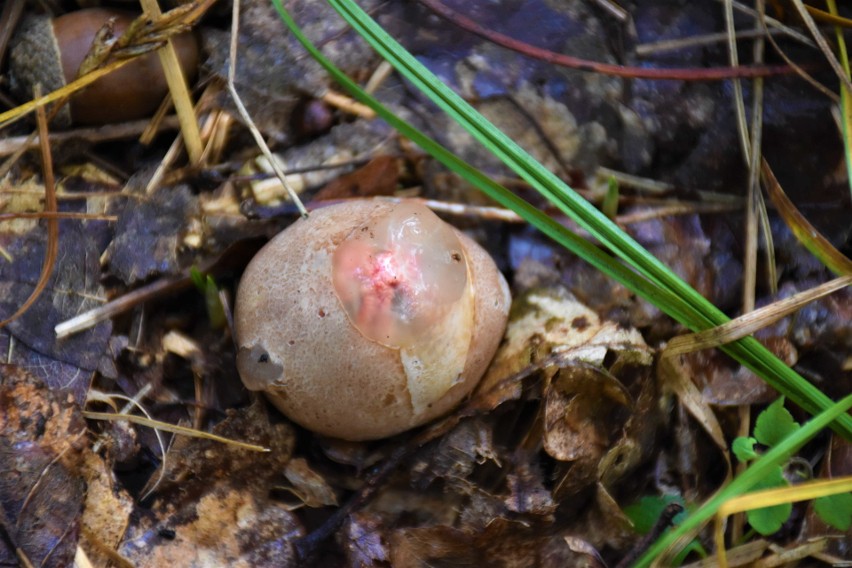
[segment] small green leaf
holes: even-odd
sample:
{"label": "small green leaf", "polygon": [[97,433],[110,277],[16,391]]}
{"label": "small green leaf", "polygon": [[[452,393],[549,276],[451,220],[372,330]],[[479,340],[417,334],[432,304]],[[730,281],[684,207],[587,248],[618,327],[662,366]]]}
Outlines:
{"label": "small green leaf", "polygon": [[[777,532],[788,518],[792,512],[792,503],[784,503],[779,505],[750,510],[747,513],[747,518],[750,525],[759,533],[765,536]],[[787,486],[788,484],[783,475],[781,467],[776,467],[769,470],[766,475],[752,487],[751,491],[756,491]]]}
{"label": "small green leaf", "polygon": [[212,276],[207,275],[206,284],[204,291],[205,302],[209,319],[213,329],[219,329],[224,328],[227,323],[227,319],[225,313],[224,308],[220,299],[218,286]]}
{"label": "small green leaf", "polygon": [[[673,502],[678,502],[685,510],[685,504],[681,495],[669,494],[664,495],[645,495],[622,510],[634,525],[636,532],[643,535],[648,533],[653,528],[666,506]],[[678,524],[685,513],[681,512],[673,518],[673,524]]]}
{"label": "small green leaf", "polygon": [[206,309],[212,329],[221,329],[227,324],[227,320],[223,306],[219,298],[219,291],[218,286],[212,276],[201,273],[195,266],[190,269],[190,277],[193,283],[204,297]]}
{"label": "small green leaf", "polygon": [[760,455],[754,450],[754,446],[757,442],[756,438],[748,437],[737,437],[732,444],[732,450],[739,462],[743,463],[757,458]]}
{"label": "small green leaf", "polygon": [[190,270],[190,276],[193,283],[200,292],[204,293],[205,291],[206,285],[204,276],[196,266],[192,266]]}
{"label": "small green leaf", "polygon": [[784,397],[780,397],[762,412],[757,418],[754,430],[754,436],[760,443],[770,447],[775,446],[787,437],[800,428],[800,425],[795,421],[790,413],[784,407]]}
{"label": "small green leaf", "polygon": [[834,495],[821,497],[814,499],[814,509],[818,516],[826,523],[836,529],[843,531],[848,530],[852,524],[852,493],[841,493]]}
{"label": "small green leaf", "polygon": [[693,538],[672,560],[672,565],[677,566],[682,565],[690,554],[694,554],[700,558],[705,559],[709,556],[706,550],[698,539],[699,538]]}
{"label": "small green leaf", "polygon": [[602,212],[610,219],[615,219],[618,210],[619,188],[618,182],[614,177],[610,176],[608,183],[607,191],[604,197],[601,207]]}

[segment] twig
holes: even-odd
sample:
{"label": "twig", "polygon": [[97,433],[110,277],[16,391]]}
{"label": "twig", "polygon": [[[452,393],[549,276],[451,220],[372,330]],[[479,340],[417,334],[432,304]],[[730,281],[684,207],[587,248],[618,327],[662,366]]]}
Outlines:
{"label": "twig", "polygon": [[[53,270],[57,254],[59,237],[59,223],[57,218],[47,218],[47,242],[45,248],[45,253],[40,276],[32,292],[26,301],[9,317],[0,322],[1,329],[24,314],[37,300],[47,285]],[[58,209],[56,194],[54,172],[48,134],[48,121],[44,107],[40,105],[37,109],[37,123],[43,163],[43,171],[45,191],[45,201],[44,210],[48,213],[56,213]],[[39,98],[40,88],[37,84],[35,96]]]}
{"label": "twig", "polygon": [[55,326],[55,332],[58,340],[94,326],[98,323],[106,320],[148,300],[168,291],[178,291],[192,286],[191,279],[187,276],[179,276],[155,281],[130,292],[103,305],[78,315]]}
{"label": "twig", "polygon": [[621,77],[666,80],[688,80],[699,81],[724,80],[735,78],[759,77],[791,73],[792,69],[787,66],[757,66],[733,68],[726,67],[704,68],[648,68],[610,64],[586,60],[536,47],[481,26],[471,19],[464,16],[437,0],[417,0],[422,4],[443,18],[464,29],[503,47],[546,62],[582,71],[596,72],[601,74]]}
{"label": "twig", "polygon": [[632,565],[657,539],[664,531],[670,527],[675,516],[679,514],[684,508],[678,503],[674,502],[667,505],[654,525],[649,533],[645,535],[621,561],[617,564],[615,568],[626,568]]}
{"label": "twig", "polygon": [[376,116],[375,112],[367,106],[354,100],[350,97],[336,91],[328,89],[321,97],[322,101],[331,106],[353,115],[369,120],[373,120]]}
{"label": "twig", "polygon": [[792,3],[805,25],[811,33],[814,39],[831,67],[835,72],[844,87],[852,93],[852,82],[828,44],[826,40],[822,35],[813,18],[804,5],[801,0],[792,0]]}
{"label": "twig", "polygon": [[69,212],[59,212],[44,211],[40,212],[3,213],[0,213],[0,221],[7,221],[17,219],[70,219],[99,221],[116,222],[119,217],[112,215],[92,214]]}
{"label": "twig", "polygon": [[8,44],[23,12],[24,4],[24,0],[8,0],[4,4],[0,18],[0,65],[2,63]]}
{"label": "twig", "polygon": [[[184,74],[181,68],[172,38],[168,37],[164,46],[157,51],[181,126],[183,137],[191,163],[197,163],[201,160],[202,148],[198,124]],[[153,19],[162,18],[162,13],[156,0],[140,0],[145,15]],[[209,5],[213,3],[209,0],[205,3]]]}
{"label": "twig", "polygon": [[267,159],[273,170],[303,218],[308,218],[308,213],[297,194],[287,180],[280,166],[257,128],[254,124],[236,89],[235,81],[236,73],[237,43],[238,39],[240,0],[233,0],[231,37],[227,83],[229,91],[237,109],[243,119],[261,151]]}
{"label": "twig", "polygon": [[[89,128],[82,128],[58,132],[50,132],[49,137],[51,143],[61,143],[72,140],[83,140],[93,143],[130,138],[137,136],[145,129],[149,122],[148,120],[135,121]],[[34,136],[28,135],[0,139],[0,156],[9,155],[17,151],[23,146],[24,151],[39,147]],[[175,129],[179,124],[176,116],[168,116],[158,125],[162,129]]]}
{"label": "twig", "polygon": [[[730,35],[726,32],[719,32],[707,34],[641,44],[636,46],[635,52],[638,57],[645,57],[667,51],[671,51],[686,48],[718,43],[727,40]],[[784,32],[777,29],[769,30],[765,29],[763,30],[748,30],[736,32],[735,36],[737,40],[746,39],[762,38],[772,34],[779,34]]]}
{"label": "twig", "polygon": [[800,292],[756,310],[751,311],[724,324],[698,333],[678,336],[670,340],[662,354],[663,357],[673,357],[730,343],[747,336],[797,311],[809,303],[846,287],[852,284],[852,276],[845,276],[831,280],[813,288]]}

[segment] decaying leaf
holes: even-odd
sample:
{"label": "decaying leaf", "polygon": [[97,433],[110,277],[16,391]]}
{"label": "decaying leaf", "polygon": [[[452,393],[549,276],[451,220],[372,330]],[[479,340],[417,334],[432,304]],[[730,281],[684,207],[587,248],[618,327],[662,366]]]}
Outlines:
{"label": "decaying leaf", "polygon": [[349,517],[340,534],[344,549],[347,555],[348,566],[354,568],[371,567],[383,567],[388,565],[389,557],[388,544],[385,539],[386,529],[381,523],[377,516],[362,513],[358,513]]}
{"label": "decaying leaf", "polygon": [[503,568],[562,568],[566,566],[583,566],[584,555],[574,552],[561,534],[551,535],[539,527],[503,519],[496,519],[483,530],[473,533],[445,526],[396,530],[391,537],[391,553],[392,565],[397,568],[418,568],[430,566],[499,566]]}
{"label": "decaying leaf", "polygon": [[189,230],[193,225],[192,219],[198,216],[200,208],[197,200],[186,186],[162,188],[150,195],[135,193],[129,194],[115,229],[115,236],[106,253],[106,259],[110,273],[129,285],[155,276],[176,274],[182,267],[180,254]]}
{"label": "decaying leaf", "polygon": [[361,197],[370,197],[382,195],[392,195],[397,188],[399,173],[399,166],[397,160],[390,156],[378,156],[360,168],[348,174],[341,176],[327,184],[316,194],[315,199],[322,200],[339,199]]}
{"label": "decaying leaf", "polygon": [[198,566],[252,566],[263,565],[296,566],[292,542],[303,534],[301,523],[285,504],[277,502],[270,497],[272,487],[284,480],[284,471],[292,456],[295,439],[292,427],[287,423],[271,424],[264,404],[259,401],[249,407],[228,413],[228,417],[212,431],[221,436],[270,448],[268,453],[259,453],[204,439],[178,437],[167,456],[165,477],[154,493],[153,514],[135,518],[119,551],[137,566],[193,565]]}
{"label": "decaying leaf", "polygon": [[[475,404],[478,408],[493,409],[503,402],[520,397],[520,384],[506,380],[532,366],[545,363],[562,366],[571,361],[580,361],[597,366],[602,365],[607,354],[614,351],[624,363],[631,362],[638,365],[650,365],[653,355],[638,331],[601,320],[593,311],[579,302],[563,287],[531,290],[514,301],[504,341],[486,375],[480,384],[475,395]],[[551,356],[558,356],[558,361],[547,361]]]}
{"label": "decaying leaf", "polygon": [[626,389],[617,379],[599,369],[586,365],[577,364],[561,368],[551,383],[545,396],[545,432],[543,440],[545,450],[554,458],[561,461],[573,461],[583,459],[599,459],[608,447],[612,438],[621,430],[632,407],[633,401]]}
{"label": "decaying leaf", "polygon": [[489,460],[500,464],[493,443],[493,434],[489,425],[481,420],[473,419],[462,423],[441,439],[432,450],[424,453],[412,467],[413,481],[417,486],[426,486],[437,478],[450,479],[465,479],[472,473],[476,465],[481,465]]}
{"label": "decaying leaf", "polygon": [[209,487],[207,491],[179,507],[165,506],[157,507],[156,518],[144,518],[131,525],[119,552],[137,567],[187,566],[208,567],[231,566],[245,568],[257,566],[278,566],[286,568],[298,566],[292,547],[292,542],[303,535],[303,530],[295,515],[282,505],[273,503],[254,494],[250,489],[231,486],[221,480]]}
{"label": "decaying leaf", "polygon": [[74,558],[81,532],[85,530],[88,541],[94,540],[113,551],[124,531],[130,511],[129,496],[118,488],[111,470],[89,449],[85,422],[79,408],[69,395],[48,390],[42,382],[18,367],[3,364],[0,368],[0,465],[0,527],[9,540],[0,541],[0,558],[14,558],[15,554],[7,545],[19,550],[22,558],[34,566],[70,566]]}
{"label": "decaying leaf", "polygon": [[134,506],[133,500],[129,494],[118,487],[113,472],[101,458],[93,453],[86,452],[83,470],[86,481],[85,509],[82,519],[83,538],[81,544],[93,564],[101,566],[107,564],[111,555],[105,551],[115,551],[124,537]]}
{"label": "decaying leaf", "polygon": [[557,505],[550,492],[544,485],[544,480],[538,464],[523,452],[519,452],[517,463],[513,473],[507,474],[506,483],[510,494],[504,499],[507,509],[513,513],[534,515],[546,518],[556,511]]}
{"label": "decaying leaf", "polygon": [[336,506],[338,501],[334,491],[320,474],[313,470],[304,458],[294,458],[288,462],[283,472],[290,484],[286,489],[295,495],[305,505],[310,507]]}
{"label": "decaying leaf", "polygon": [[[52,388],[70,391],[78,401],[83,399],[109,339],[112,327],[111,322],[104,322],[84,332],[60,341],[54,333],[54,325],[103,303],[105,294],[100,282],[101,274],[99,259],[109,231],[104,222],[64,220],[60,222],[56,265],[45,290],[36,302],[22,316],[0,331],[0,347],[6,355],[6,361],[20,366],[39,377]],[[39,277],[45,252],[45,237],[43,229],[35,228],[21,234],[0,233],[0,245],[12,256],[13,262],[0,261],[0,314],[11,315],[27,299]]]}

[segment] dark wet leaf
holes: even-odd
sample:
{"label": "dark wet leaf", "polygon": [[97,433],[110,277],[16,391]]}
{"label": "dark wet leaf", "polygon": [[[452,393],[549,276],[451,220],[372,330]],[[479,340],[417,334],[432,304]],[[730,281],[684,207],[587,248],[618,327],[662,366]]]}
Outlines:
{"label": "dark wet leaf", "polygon": [[43,383],[19,367],[2,365],[0,369],[0,465],[0,525],[9,541],[0,541],[0,548],[5,548],[7,542],[15,549],[19,549],[32,565],[63,567],[72,564],[79,536],[85,498],[86,484],[79,472],[86,435],[86,425],[76,405],[64,395],[57,395],[46,389]]}
{"label": "dark wet leaf", "polygon": [[633,407],[632,397],[618,380],[602,370],[585,365],[578,364],[560,369],[545,397],[545,424],[544,447],[551,456],[560,461],[599,460],[615,435],[623,426]]}
{"label": "dark wet leaf", "polygon": [[389,555],[388,546],[384,535],[386,530],[375,516],[361,513],[350,516],[341,533],[341,539],[347,556],[348,566],[354,568],[383,567],[389,565]]}
{"label": "dark wet leaf", "polygon": [[[306,95],[321,97],[330,85],[328,76],[314,60],[306,55],[298,42],[287,32],[271,4],[263,0],[248,0],[240,3],[241,10],[237,61],[236,86],[252,117],[262,130],[278,138],[287,138],[291,114]],[[288,0],[282,3],[303,29],[308,38],[320,46],[324,54],[347,73],[355,74],[370,66],[376,55],[359,36],[348,28],[331,7],[325,4],[301,0]],[[223,80],[227,77],[229,41],[229,33],[216,29],[206,29],[204,35],[204,46],[210,57],[208,65],[212,72]],[[368,10],[375,6],[375,2],[367,2],[363,7]]]}
{"label": "dark wet leaf", "polygon": [[734,363],[725,355],[715,350],[704,350],[682,356],[683,369],[697,384],[705,400],[713,404],[730,406],[750,404],[768,403],[777,396],[776,392],[758,377],[747,369]]}
{"label": "dark wet leaf", "polygon": [[487,461],[499,462],[493,446],[492,432],[490,426],[483,421],[474,419],[463,422],[440,440],[432,451],[425,453],[413,467],[414,481],[419,486],[426,486],[437,478],[450,479],[465,479],[471,474],[477,465],[481,465]]}
{"label": "dark wet leaf", "polygon": [[[51,388],[68,390],[79,400],[83,400],[94,372],[98,367],[111,333],[111,322],[103,322],[90,329],[58,341],[53,326],[105,302],[105,293],[100,283],[101,273],[99,262],[108,228],[103,222],[60,221],[58,253],[55,267],[46,288],[39,298],[25,314],[0,331],[0,346],[9,362],[20,366],[44,380]],[[45,232],[38,227],[22,235],[0,234],[0,244],[13,257],[13,262],[0,262],[0,314],[11,315],[29,296],[40,275],[45,249]]]}
{"label": "dark wet leaf", "polygon": [[129,197],[120,215],[115,230],[115,236],[107,251],[108,271],[128,285],[155,276],[176,274],[181,268],[180,253],[185,244],[183,240],[192,226],[192,219],[200,214],[197,200],[186,186],[161,188],[152,194],[137,196],[139,200]]}
{"label": "dark wet leaf", "polygon": [[[662,423],[659,408],[659,394],[656,382],[647,367],[639,367],[635,380],[631,385],[633,393],[638,385],[639,391],[632,412],[626,423],[620,436],[610,447],[598,464],[598,474],[600,483],[605,487],[610,488],[625,479],[643,463],[649,460],[658,450],[657,434]],[[617,360],[610,368],[612,374],[621,377],[626,382],[636,368],[632,366],[626,369],[619,369]]]}
{"label": "dark wet leaf", "polygon": [[583,566],[577,560],[582,557],[573,551],[562,535],[549,535],[542,528],[498,518],[481,531],[472,533],[444,526],[422,528],[402,529],[394,532],[391,537],[391,558],[394,567],[403,568],[466,566],[490,566],[504,568],[561,568],[565,566]]}
{"label": "dark wet leaf", "polygon": [[397,188],[399,173],[399,164],[395,158],[388,156],[378,156],[360,168],[348,174],[343,175],[324,186],[315,196],[315,200],[325,200],[364,197],[370,197],[382,195],[392,195]]}
{"label": "dark wet leaf", "polygon": [[554,501],[549,490],[543,486],[542,473],[533,460],[527,456],[520,454],[514,473],[507,474],[507,485],[510,493],[504,500],[509,511],[521,514],[529,514],[545,516],[555,512],[557,505]]}

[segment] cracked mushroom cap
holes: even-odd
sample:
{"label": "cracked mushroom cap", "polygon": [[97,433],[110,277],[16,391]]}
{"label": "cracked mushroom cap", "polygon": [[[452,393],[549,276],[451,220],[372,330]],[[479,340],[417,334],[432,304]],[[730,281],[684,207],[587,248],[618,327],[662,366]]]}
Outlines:
{"label": "cracked mushroom cap", "polygon": [[478,384],[502,339],[511,300],[507,284],[489,255],[476,243],[446,223],[420,203],[355,200],[313,211],[308,219],[300,219],[268,243],[250,262],[239,286],[235,310],[238,370],[247,388],[263,392],[284,414],[303,426],[321,434],[349,440],[379,439],[418,426],[450,411]]}

